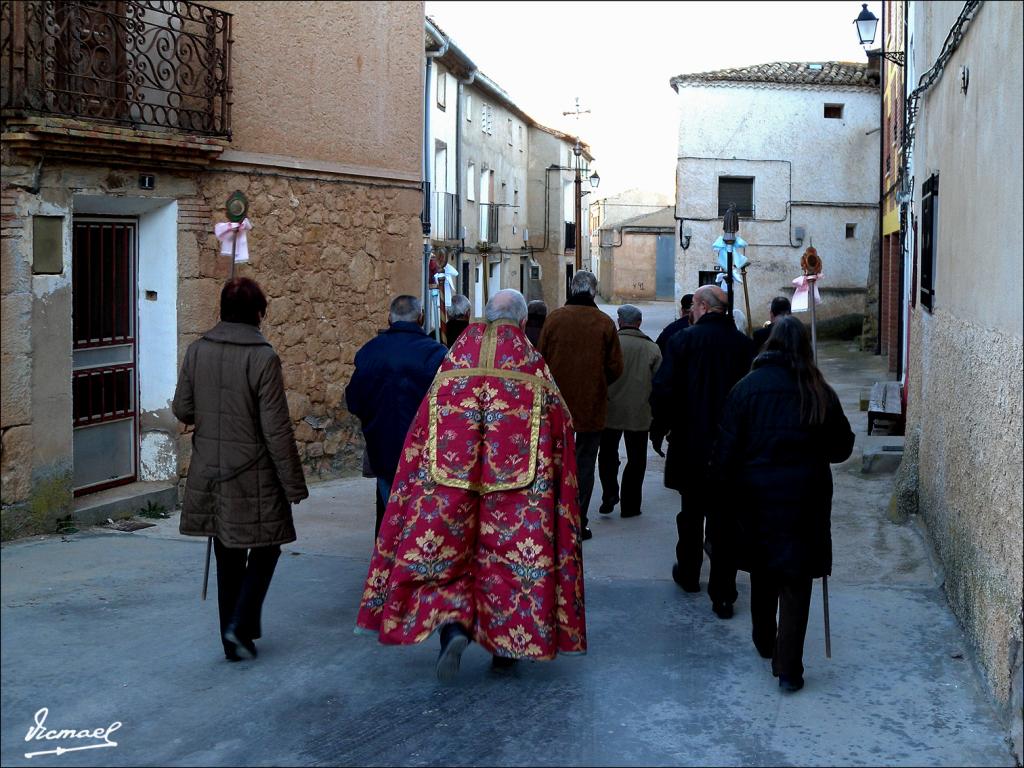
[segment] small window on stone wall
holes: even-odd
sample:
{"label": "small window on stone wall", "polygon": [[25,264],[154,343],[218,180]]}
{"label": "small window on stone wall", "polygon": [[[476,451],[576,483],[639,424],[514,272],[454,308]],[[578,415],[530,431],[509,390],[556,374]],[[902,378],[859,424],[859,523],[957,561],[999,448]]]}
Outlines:
{"label": "small window on stone wall", "polygon": [[61,274],[63,270],[63,224],[64,218],[60,216],[33,216],[33,274]]}
{"label": "small window on stone wall", "polygon": [[847,223],[845,227],[846,235],[846,239],[856,239],[856,223]]}
{"label": "small window on stone wall", "polygon": [[843,119],[844,104],[832,104],[826,103],[824,106],[824,118],[829,119]]}

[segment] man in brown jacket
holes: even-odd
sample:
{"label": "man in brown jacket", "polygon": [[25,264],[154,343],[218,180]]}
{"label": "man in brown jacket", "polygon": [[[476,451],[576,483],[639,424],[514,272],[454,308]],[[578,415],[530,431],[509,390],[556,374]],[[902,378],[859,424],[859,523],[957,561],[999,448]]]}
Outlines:
{"label": "man in brown jacket", "polygon": [[623,357],[614,322],[596,306],[597,281],[592,272],[578,271],[570,283],[570,297],[564,306],[551,312],[545,321],[539,341],[539,350],[545,359],[571,414],[575,433],[582,540],[593,538],[588,523],[588,508],[594,485],[595,467],[607,411],[608,385],[620,377],[623,371]]}
{"label": "man in brown jacket", "polygon": [[216,561],[221,635],[226,659],[240,661],[239,650],[256,657],[255,639],[261,637],[261,611],[280,553],[280,546],[296,539],[291,507],[309,496],[288,411],[280,359],[258,328],[267,310],[267,301],[257,282],[247,278],[236,278],[225,284],[221,294],[220,323],[187,347],[172,406],[175,416],[186,425],[193,425],[192,450],[179,527],[181,534],[213,538]]}

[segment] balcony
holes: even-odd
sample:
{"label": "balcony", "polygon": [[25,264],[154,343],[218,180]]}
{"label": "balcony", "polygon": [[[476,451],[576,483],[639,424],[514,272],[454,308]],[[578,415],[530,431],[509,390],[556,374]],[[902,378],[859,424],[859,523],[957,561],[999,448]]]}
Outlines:
{"label": "balcony", "polygon": [[225,148],[230,137],[231,85],[231,14],[185,0],[4,0],[0,5],[0,97],[5,141],[15,150],[83,159],[102,155],[114,164],[137,161],[140,156],[169,165],[193,165],[206,162]]}
{"label": "balcony", "polygon": [[0,44],[2,73],[0,103],[6,115],[11,110],[104,121],[133,128],[177,131],[214,136],[230,136],[230,72],[231,14],[184,0],[29,0],[25,2],[3,1],[0,19]]}

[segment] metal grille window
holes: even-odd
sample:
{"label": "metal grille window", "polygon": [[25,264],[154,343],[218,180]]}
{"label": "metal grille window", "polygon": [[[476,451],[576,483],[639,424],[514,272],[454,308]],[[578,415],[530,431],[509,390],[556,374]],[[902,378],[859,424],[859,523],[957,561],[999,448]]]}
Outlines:
{"label": "metal grille window", "polygon": [[729,177],[723,176],[718,179],[718,216],[723,216],[731,204],[735,204],[738,216],[752,218],[754,217],[753,192],[754,177]]}
{"label": "metal grille window", "polygon": [[939,178],[937,173],[930,176],[922,185],[922,207],[920,241],[920,266],[921,304],[930,311],[934,311],[935,289],[935,276],[937,259],[935,243],[938,224],[938,198]]}

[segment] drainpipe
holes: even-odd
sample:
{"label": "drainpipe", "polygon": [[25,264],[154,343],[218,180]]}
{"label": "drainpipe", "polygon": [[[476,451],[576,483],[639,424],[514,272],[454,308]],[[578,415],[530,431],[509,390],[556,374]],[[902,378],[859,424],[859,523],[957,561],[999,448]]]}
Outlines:
{"label": "drainpipe", "polygon": [[[424,89],[424,136],[423,159],[423,183],[422,187],[423,205],[421,216],[421,223],[423,234],[422,301],[426,316],[430,316],[426,309],[430,301],[429,290],[429,269],[431,253],[431,231],[430,204],[432,173],[431,140],[431,101],[431,76],[433,59],[446,54],[450,43],[432,24],[426,22],[427,29],[434,38],[442,43],[441,48],[436,51],[425,51],[426,59]],[[435,329],[435,334],[439,336],[440,328],[439,322]]]}
{"label": "drainpipe", "polygon": [[462,260],[465,247],[465,242],[462,236],[463,218],[463,202],[465,198],[463,193],[464,177],[462,160],[463,140],[463,128],[464,116],[463,112],[464,94],[464,86],[472,84],[475,80],[478,70],[473,69],[467,79],[458,78],[457,83],[456,131],[456,146],[455,151],[456,173],[456,226],[460,241],[458,261],[458,266],[460,274],[460,282],[463,266]]}
{"label": "drainpipe", "polygon": [[881,355],[882,337],[884,330],[882,326],[884,294],[883,290],[884,272],[884,238],[883,223],[885,207],[885,184],[884,167],[885,137],[885,87],[886,61],[884,56],[885,50],[885,37],[886,5],[883,1],[881,11],[881,42],[879,54],[879,80],[880,106],[879,110],[880,126],[879,140],[880,144],[879,157],[879,199],[878,222],[879,248],[878,283],[877,334],[874,354]]}

